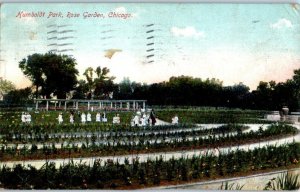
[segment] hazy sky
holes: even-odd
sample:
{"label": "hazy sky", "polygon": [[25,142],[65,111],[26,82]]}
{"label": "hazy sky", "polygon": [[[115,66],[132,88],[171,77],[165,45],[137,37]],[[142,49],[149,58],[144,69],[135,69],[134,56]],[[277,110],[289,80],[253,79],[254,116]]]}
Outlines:
{"label": "hazy sky", "polygon": [[[1,75],[12,81],[20,88],[30,84],[29,80],[24,77],[18,66],[18,62],[30,54],[47,52],[52,48],[73,50],[65,53],[72,54],[77,61],[81,77],[86,67],[108,66],[111,71],[111,75],[116,76],[116,82],[120,81],[125,77],[129,77],[133,81],[150,83],[168,80],[170,76],[187,75],[204,79],[209,78],[216,78],[222,80],[224,85],[232,85],[242,82],[254,90],[260,80],[267,81],[273,80],[280,82],[292,77],[294,69],[300,68],[300,22],[299,15],[300,5],[290,4],[152,4],[126,3],[100,4],[3,4],[1,8]],[[23,16],[33,13],[45,12],[44,17],[20,17],[16,15],[23,12]],[[110,12],[118,14],[131,14],[128,19],[109,17]],[[120,49],[110,59],[104,56],[107,49]],[[88,13],[93,13],[103,14],[103,17],[83,17]],[[60,17],[48,17],[50,12],[61,13]],[[68,12],[81,15],[75,18],[67,18]],[[65,40],[46,40],[52,37]],[[49,46],[55,44],[65,44],[65,46]],[[58,33],[48,33],[54,30]],[[68,30],[72,32],[62,33]]]}

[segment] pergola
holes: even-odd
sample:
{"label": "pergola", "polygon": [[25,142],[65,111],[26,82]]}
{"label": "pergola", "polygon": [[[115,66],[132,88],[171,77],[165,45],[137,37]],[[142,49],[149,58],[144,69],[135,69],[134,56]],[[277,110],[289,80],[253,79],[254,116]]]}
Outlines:
{"label": "pergola", "polygon": [[[63,109],[64,110],[70,109],[70,108],[75,110],[84,109],[90,110],[92,109],[96,110],[100,109],[100,110],[104,109],[119,110],[136,110],[140,108],[146,109],[146,100],[89,100],[67,99],[34,99],[35,105],[36,105],[35,109],[38,110],[40,105],[40,109],[44,109],[48,111],[50,109],[59,110]],[[42,101],[43,102],[47,103],[45,105],[41,105]],[[68,108],[68,104],[70,105],[71,102],[71,107]]]}

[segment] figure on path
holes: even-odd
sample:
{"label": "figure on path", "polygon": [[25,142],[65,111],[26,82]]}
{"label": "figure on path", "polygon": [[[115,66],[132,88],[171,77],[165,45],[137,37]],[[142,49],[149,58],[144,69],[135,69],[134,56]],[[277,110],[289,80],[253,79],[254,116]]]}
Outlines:
{"label": "figure on path", "polygon": [[22,123],[26,123],[26,116],[25,112],[22,112],[21,119]]}
{"label": "figure on path", "polygon": [[58,123],[61,124],[63,123],[63,120],[62,113],[59,113],[58,119]]}
{"label": "figure on path", "polygon": [[103,111],[102,122],[107,122],[106,113],[104,112]]}
{"label": "figure on path", "polygon": [[70,117],[70,123],[73,124],[74,122],[74,116],[71,112]]}
{"label": "figure on path", "polygon": [[96,122],[101,122],[101,116],[99,112],[97,112],[96,117]]}
{"label": "figure on path", "polygon": [[86,122],[86,116],[84,112],[81,114],[81,121],[84,125]]}
{"label": "figure on path", "polygon": [[150,119],[151,119],[152,126],[154,126],[156,122],[156,118],[153,110],[152,108],[150,115]]}
{"label": "figure on path", "polygon": [[133,119],[134,126],[138,126],[139,124],[139,116],[136,114]]}
{"label": "figure on path", "polygon": [[172,119],[172,124],[177,125],[178,125],[179,121],[179,117],[178,119],[177,113]]}
{"label": "figure on path", "polygon": [[92,120],[91,117],[91,113],[89,112],[88,111],[87,117],[87,121],[89,124]]}
{"label": "figure on path", "polygon": [[27,116],[25,113],[25,117],[27,118],[25,118],[27,123],[31,123],[31,117],[30,113],[27,113]]}
{"label": "figure on path", "polygon": [[116,114],[115,118],[114,116],[113,118],[113,122],[111,123],[116,124],[120,124],[120,119],[119,114]]}

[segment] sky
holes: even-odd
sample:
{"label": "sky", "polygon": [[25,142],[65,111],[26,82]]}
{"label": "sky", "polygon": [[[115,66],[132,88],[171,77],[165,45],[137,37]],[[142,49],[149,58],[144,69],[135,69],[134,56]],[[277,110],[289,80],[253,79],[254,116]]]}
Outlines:
{"label": "sky", "polygon": [[[29,86],[30,82],[18,67],[18,63],[29,55],[35,53],[45,53],[52,49],[57,49],[75,58],[80,75],[79,79],[83,78],[84,70],[88,67],[109,67],[111,75],[116,77],[115,82],[119,82],[126,77],[133,81],[149,84],[168,80],[172,76],[186,75],[203,79],[214,78],[221,80],[224,86],[237,84],[241,82],[253,89],[257,87],[259,81],[271,81],[282,82],[292,77],[294,70],[300,68],[300,21],[299,17],[300,5],[296,4],[216,4],[200,3],[196,4],[178,3],[92,3],[86,4],[78,3],[60,4],[9,3],[1,5],[0,62],[1,62],[0,75],[15,83],[18,88]],[[119,50],[113,54],[111,58],[105,56],[107,50]],[[44,13],[44,17],[32,17],[33,14]],[[89,14],[93,16],[94,12],[102,17],[85,17]],[[109,17],[113,12],[120,17]],[[53,17],[52,13],[57,13],[58,17]],[[68,17],[68,15],[76,15],[79,17]]]}

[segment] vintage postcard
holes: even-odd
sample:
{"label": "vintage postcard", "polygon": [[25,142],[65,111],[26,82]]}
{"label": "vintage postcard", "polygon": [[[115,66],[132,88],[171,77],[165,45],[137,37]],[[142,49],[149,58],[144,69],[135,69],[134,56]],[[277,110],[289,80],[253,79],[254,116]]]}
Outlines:
{"label": "vintage postcard", "polygon": [[3,3],[0,7],[0,189],[151,189],[296,190],[300,188],[300,23],[300,5],[295,3],[266,4],[218,3]]}

